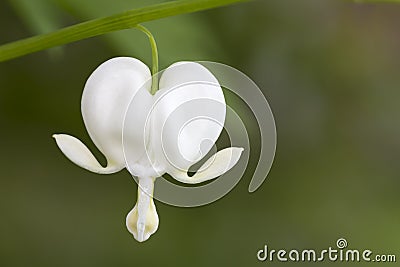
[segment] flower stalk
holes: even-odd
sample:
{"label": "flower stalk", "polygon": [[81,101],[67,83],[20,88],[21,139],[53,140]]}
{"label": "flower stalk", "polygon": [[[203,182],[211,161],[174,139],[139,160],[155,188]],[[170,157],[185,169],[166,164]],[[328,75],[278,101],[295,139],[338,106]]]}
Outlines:
{"label": "flower stalk", "polygon": [[157,76],[158,70],[158,51],[155,39],[151,32],[146,28],[139,24],[135,27],[144,33],[148,36],[151,47],[152,55],[152,70],[151,68],[152,76],[152,85],[150,93],[154,95],[158,89],[158,74]]}

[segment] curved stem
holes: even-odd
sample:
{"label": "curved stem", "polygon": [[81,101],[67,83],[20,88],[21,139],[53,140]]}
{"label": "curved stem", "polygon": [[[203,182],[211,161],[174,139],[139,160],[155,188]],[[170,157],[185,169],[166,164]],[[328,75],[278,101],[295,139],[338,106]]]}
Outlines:
{"label": "curved stem", "polygon": [[158,75],[157,77],[158,69],[158,52],[156,42],[153,35],[151,33],[148,29],[143,26],[139,24],[135,27],[144,33],[148,36],[151,47],[152,53],[152,84],[150,94],[154,95],[158,89]]}
{"label": "curved stem", "polygon": [[104,34],[115,31],[132,28],[138,24],[144,22],[172,16],[209,9],[227,5],[237,2],[245,2],[250,0],[182,0],[178,1],[173,1],[132,10],[127,11],[107,17],[92,20],[64,28],[51,33],[36,36],[10,43],[0,46],[0,62],[49,48]]}

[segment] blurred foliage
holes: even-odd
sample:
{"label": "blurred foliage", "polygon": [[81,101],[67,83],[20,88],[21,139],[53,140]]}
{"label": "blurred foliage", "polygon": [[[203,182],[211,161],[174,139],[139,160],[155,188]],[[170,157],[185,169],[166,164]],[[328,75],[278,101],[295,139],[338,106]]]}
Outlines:
{"label": "blurred foliage", "polygon": [[[45,33],[58,28],[63,24],[67,23],[84,21],[109,15],[122,12],[122,11],[146,6],[163,2],[164,1],[146,0],[137,1],[115,0],[110,5],[110,1],[102,0],[88,0],[84,1],[72,0],[41,0],[37,1],[21,0],[9,0],[13,7],[17,10],[25,24],[32,29],[35,34]],[[146,24],[152,30],[153,34],[159,37],[160,41],[161,52],[165,49],[169,53],[161,53],[160,58],[163,63],[163,61],[170,62],[178,57],[182,53],[191,52],[198,55],[199,59],[203,59],[208,55],[207,51],[212,51],[218,54],[222,49],[216,41],[210,28],[203,25],[196,15],[187,15],[174,18],[169,18],[163,19],[157,22],[150,22]],[[143,34],[134,29],[107,34],[103,37],[112,48],[122,54],[136,54],[140,55],[150,62],[150,50],[146,49],[144,56],[142,49],[147,46],[147,39],[143,38]],[[185,46],[181,46],[179,50],[175,48],[177,42],[184,42]],[[186,36],[185,41],[181,36]],[[167,27],[170,31],[164,31]]]}
{"label": "blurred foliage", "polygon": [[[248,108],[228,94],[228,103],[238,110],[249,127],[253,147],[248,175],[224,198],[207,206],[189,209],[172,207],[157,202],[160,219],[159,231],[145,243],[139,244],[129,234],[124,226],[125,217],[136,199],[136,185],[126,171],[112,175],[98,175],[87,172],[72,164],[61,154],[51,137],[52,133],[63,132],[78,136],[95,151],[85,130],[80,113],[80,98],[85,81],[95,67],[108,58],[121,55],[137,57],[150,64],[150,48],[144,35],[134,29],[65,45],[61,57],[49,57],[45,51],[0,64],[0,159],[3,169],[0,179],[0,266],[130,266],[134,265],[165,266],[252,266],[277,263],[258,263],[255,253],[266,244],[275,249],[324,249],[335,244],[337,238],[346,237],[350,248],[369,249],[377,253],[400,254],[399,172],[400,144],[399,104],[400,70],[400,6],[392,4],[355,4],[343,1],[292,0],[271,0],[254,2],[199,13],[168,18],[145,24],[157,38],[162,67],[181,60],[209,60],[226,63],[247,73],[262,89],[269,101],[276,119],[278,135],[278,147],[274,165],[264,185],[252,195],[247,192],[251,171],[256,162],[258,141],[256,127]],[[17,1],[0,1],[1,44],[43,31],[123,10],[150,4],[156,1],[53,0]],[[325,261],[317,266],[350,266],[350,263]],[[310,264],[288,262],[289,266]],[[383,266],[369,262],[369,266]],[[385,266],[397,266],[386,262]]]}
{"label": "blurred foliage", "polygon": [[58,9],[50,2],[52,1],[42,0],[31,1],[27,0],[14,0],[9,2],[9,4],[12,5],[15,10],[19,15],[21,19],[25,22],[26,26],[30,28],[35,34],[40,34],[50,32],[55,30],[61,26],[61,22],[59,18],[60,13]]}

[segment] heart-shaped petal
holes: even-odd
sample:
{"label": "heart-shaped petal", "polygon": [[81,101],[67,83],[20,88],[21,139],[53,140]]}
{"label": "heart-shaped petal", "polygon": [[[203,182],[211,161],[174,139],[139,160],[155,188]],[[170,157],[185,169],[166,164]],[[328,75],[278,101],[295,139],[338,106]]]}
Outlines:
{"label": "heart-shaped petal", "polygon": [[[132,98],[137,94],[136,100],[140,99],[139,103],[151,103],[151,96],[149,91],[151,84],[145,82],[151,79],[150,71],[146,65],[137,59],[126,57],[118,57],[109,60],[100,65],[91,75],[87,81],[82,95],[81,108],[83,119],[88,132],[92,140],[99,150],[103,153],[107,160],[107,167],[102,167],[84,144],[74,137],[65,135],[55,135],[56,140],[59,147],[70,160],[82,167],[94,172],[103,173],[109,173],[118,171],[125,167],[125,163],[122,140],[122,131],[125,113]],[[129,123],[139,129],[143,129],[144,122],[140,113],[141,105],[137,109],[137,116],[131,116]],[[137,147],[138,153],[143,153],[144,149],[143,145]],[[143,138],[140,136],[127,136],[127,138]],[[139,144],[141,140],[134,142]]]}
{"label": "heart-shaped petal", "polygon": [[165,70],[160,79],[160,89],[155,96],[156,97],[151,117],[152,121],[151,133],[152,147],[158,160],[163,163],[167,172],[177,169],[187,171],[189,167],[198,161],[208,153],[221,133],[224,124],[226,108],[224,96],[221,88],[217,80],[210,71],[198,63],[190,62],[180,62],[172,65]]}
{"label": "heart-shaped petal", "polygon": [[[111,160],[119,163],[125,166],[122,144],[122,130],[124,117],[129,104],[132,98],[137,92],[151,77],[150,71],[146,65],[139,60],[127,57],[117,57],[109,60],[100,65],[92,74],[87,81],[83,92],[81,106],[83,118],[88,132],[94,143],[102,153],[106,156],[107,160]],[[131,118],[130,124],[135,125],[136,123],[135,118]],[[139,130],[141,125],[138,125]]]}

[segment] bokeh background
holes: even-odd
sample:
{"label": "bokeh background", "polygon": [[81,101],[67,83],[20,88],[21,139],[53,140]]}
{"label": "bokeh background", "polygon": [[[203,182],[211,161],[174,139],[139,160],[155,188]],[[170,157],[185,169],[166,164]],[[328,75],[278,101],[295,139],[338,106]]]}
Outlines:
{"label": "bokeh background", "polygon": [[[347,1],[269,0],[251,2],[194,14],[183,15],[145,23],[157,38],[161,68],[181,60],[207,60],[225,63],[243,71],[259,85],[271,105],[276,120],[278,140],[275,162],[265,183],[255,193],[249,194],[247,188],[258,157],[259,140],[256,125],[245,106],[231,97],[226,101],[238,110],[248,126],[253,147],[248,173],[229,194],[217,202],[198,208],[178,208],[156,202],[160,220],[159,230],[145,243],[137,243],[125,228],[125,216],[135,202],[137,186],[126,170],[112,175],[97,175],[79,168],[66,159],[58,149],[50,135],[62,132],[78,136],[101,158],[86,132],[80,113],[80,99],[85,80],[98,65],[109,58],[122,55],[136,57],[150,65],[151,55],[146,36],[135,30],[128,30],[70,44],[63,47],[33,54],[0,64],[0,266],[284,266],[311,265],[307,263],[258,262],[256,254],[265,244],[274,249],[324,249],[335,244],[338,238],[346,238],[350,248],[371,250],[375,253],[400,255],[400,122],[400,4],[358,4]],[[98,0],[0,0],[0,43],[5,43],[89,19],[160,2],[156,1]],[[317,266],[346,266],[351,264],[326,261]],[[392,263],[369,263],[368,266],[397,266]]]}

